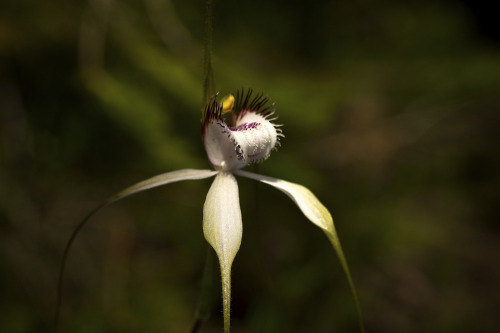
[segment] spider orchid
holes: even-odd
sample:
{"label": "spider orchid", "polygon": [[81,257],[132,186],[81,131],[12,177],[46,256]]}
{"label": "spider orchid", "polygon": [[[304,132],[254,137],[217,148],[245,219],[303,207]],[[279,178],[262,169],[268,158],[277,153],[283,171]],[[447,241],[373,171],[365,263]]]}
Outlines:
{"label": "spider orchid", "polygon": [[205,238],[215,251],[219,259],[222,281],[224,332],[230,332],[230,322],[231,266],[240,246],[242,237],[242,219],[239,200],[238,187],[235,175],[253,179],[269,185],[286,193],[310,221],[324,231],[337,253],[351,289],[359,314],[359,306],[355,290],[345,258],[335,230],[333,220],[329,212],[310,190],[301,185],[279,179],[241,170],[250,164],[264,161],[279,144],[279,140],[283,135],[279,125],[273,124],[275,111],[274,104],[269,104],[269,100],[261,94],[252,97],[252,89],[245,92],[239,90],[236,96],[228,95],[219,103],[216,95],[206,104],[202,113],[202,136],[205,149],[213,170],[185,169],[164,173],[140,182],[114,195],[93,211],[77,226],[65,250],[59,288],[61,288],[62,272],[69,247],[77,233],[90,217],[105,206],[138,192],[175,182],[215,177],[207,195],[203,210],[203,230]]}

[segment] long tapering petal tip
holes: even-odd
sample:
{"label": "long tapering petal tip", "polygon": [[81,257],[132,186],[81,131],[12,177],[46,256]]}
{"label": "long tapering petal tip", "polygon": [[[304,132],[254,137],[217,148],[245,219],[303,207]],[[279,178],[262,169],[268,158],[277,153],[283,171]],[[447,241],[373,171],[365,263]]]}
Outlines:
{"label": "long tapering petal tip", "polygon": [[338,257],[350,288],[353,298],[358,316],[361,332],[364,332],[364,327],[361,307],[354,283],[351,275],[350,270],[335,228],[332,216],[325,206],[321,203],[311,191],[304,186],[279,179],[260,175],[246,171],[238,170],[235,174],[245,177],[257,180],[272,186],[280,190],[290,197],[310,221],[323,230],[331,243]]}

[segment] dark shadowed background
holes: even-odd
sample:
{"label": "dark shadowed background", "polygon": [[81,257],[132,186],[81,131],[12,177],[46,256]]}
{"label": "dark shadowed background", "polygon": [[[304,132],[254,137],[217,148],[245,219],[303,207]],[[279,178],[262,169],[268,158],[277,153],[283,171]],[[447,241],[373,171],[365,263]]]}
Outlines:
{"label": "dark shadowed background", "polygon": [[[297,182],[310,188],[332,212],[361,299],[368,332],[492,332],[500,326],[500,265],[498,190],[500,186],[500,30],[497,16],[485,1],[393,1],[389,0],[321,1],[220,1],[216,1],[214,27],[214,66],[217,88],[223,95],[245,86],[266,93],[276,104],[285,135],[281,148],[259,167],[261,173]],[[155,174],[183,168],[209,168],[200,138],[204,1],[116,0],[66,1],[1,0],[0,8],[0,332],[49,332],[55,306],[57,274],[64,246],[75,225],[97,204],[116,191]],[[61,332],[188,332],[194,315],[207,248],[202,231],[202,206],[211,180],[181,182],[135,195],[104,210],[87,225],[75,243],[68,262],[62,311]],[[233,265],[232,327],[234,332],[357,332],[356,314],[347,284],[335,255],[323,233],[306,220],[289,199],[272,188],[243,179],[239,181],[244,230],[243,243]],[[222,332],[222,317],[220,304],[201,332]]]}

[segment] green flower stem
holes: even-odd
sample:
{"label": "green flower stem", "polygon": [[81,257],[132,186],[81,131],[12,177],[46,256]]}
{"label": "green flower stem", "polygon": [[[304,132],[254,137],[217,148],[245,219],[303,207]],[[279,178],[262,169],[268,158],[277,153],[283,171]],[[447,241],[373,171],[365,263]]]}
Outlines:
{"label": "green flower stem", "polygon": [[[227,274],[222,274],[222,284],[223,306],[224,329],[224,333],[230,333],[230,322],[231,288],[231,268],[227,269]],[[222,267],[225,263],[221,263],[221,272],[225,272],[226,268]]]}
{"label": "green flower stem", "polygon": [[[209,101],[211,97],[215,94],[215,83],[211,60],[213,40],[213,0],[207,0],[206,3],[205,31],[204,50],[204,72],[203,95],[203,105],[206,105]],[[205,115],[202,115],[202,120],[203,120]]]}

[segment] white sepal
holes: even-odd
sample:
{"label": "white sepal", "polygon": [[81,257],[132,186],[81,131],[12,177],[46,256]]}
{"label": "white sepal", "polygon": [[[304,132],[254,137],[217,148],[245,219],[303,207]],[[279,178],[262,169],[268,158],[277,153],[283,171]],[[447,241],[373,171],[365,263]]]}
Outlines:
{"label": "white sepal", "polygon": [[215,178],[207,195],[203,210],[203,230],[206,239],[214,249],[218,257],[220,264],[222,283],[224,326],[227,330],[230,326],[230,306],[231,284],[231,269],[232,263],[240,247],[242,236],[242,221],[239,201],[238,186],[235,178],[231,173],[225,172],[220,172]]}
{"label": "white sepal", "polygon": [[241,170],[234,173],[235,174],[260,181],[276,188],[288,195],[296,204],[310,221],[322,229],[328,234],[336,234],[333,222],[331,215],[324,205],[320,202],[312,192],[304,186],[275,178],[261,175]]}
{"label": "white sepal", "polygon": [[309,220],[324,231],[337,254],[351,290],[355,305],[357,310],[361,331],[364,332],[363,320],[361,308],[350,270],[337,234],[331,215],[324,205],[320,202],[312,192],[304,186],[275,178],[261,175],[241,170],[237,170],[235,174],[245,177],[257,180],[272,186],[280,190],[289,196],[295,203]]}
{"label": "white sepal", "polygon": [[104,205],[108,205],[123,198],[138,192],[175,182],[186,180],[194,180],[208,178],[215,175],[218,171],[208,170],[186,169],[179,170],[165,173],[149,178],[127,188],[112,196],[106,201]]}
{"label": "white sepal", "polygon": [[207,122],[204,132],[203,139],[205,148],[209,161],[216,169],[223,170],[232,170],[243,167],[244,162],[242,155],[238,153],[237,146],[238,146],[232,133],[228,126],[221,120],[212,119]]}

